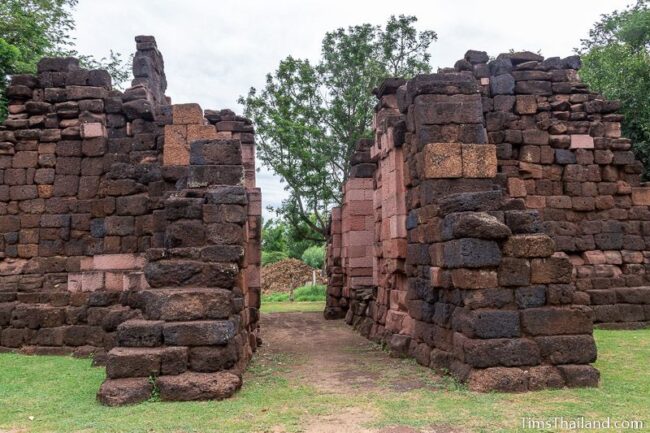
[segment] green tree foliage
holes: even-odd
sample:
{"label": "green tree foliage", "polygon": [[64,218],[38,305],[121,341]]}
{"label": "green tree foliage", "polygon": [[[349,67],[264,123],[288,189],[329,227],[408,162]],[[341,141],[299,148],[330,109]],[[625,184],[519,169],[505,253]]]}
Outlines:
{"label": "green tree foliage", "polygon": [[0,121],[6,116],[6,105],[5,90],[8,83],[8,75],[36,72],[36,64],[42,56],[72,56],[79,57],[83,67],[105,69],[112,75],[114,84],[119,88],[129,76],[130,61],[111,51],[107,58],[97,59],[92,56],[80,55],[74,49],[74,40],[70,35],[75,26],[72,11],[79,0],[1,0],[0,8]]}
{"label": "green tree foliage", "polygon": [[325,249],[324,245],[313,245],[306,249],[303,253],[302,257],[302,261],[312,267],[318,269],[322,269],[324,264],[325,256]]}
{"label": "green tree foliage", "polygon": [[289,257],[299,259],[303,259],[303,253],[312,246],[319,246],[324,243],[320,240],[313,240],[305,238],[301,235],[308,229],[304,224],[296,227],[284,220],[280,219],[269,219],[263,224],[262,231],[262,247],[263,255],[262,260],[263,264],[269,264]]}
{"label": "green tree foliage", "polygon": [[398,17],[392,16],[384,27],[367,24],[359,25],[327,33],[322,42],[321,59],[315,64],[307,60],[288,57],[281,61],[277,70],[267,75],[265,87],[261,90],[251,88],[247,96],[239,99],[247,114],[256,124],[258,156],[264,165],[281,177],[289,196],[276,211],[304,238],[322,243],[326,232],[328,209],[341,202],[341,187],[347,176],[347,168],[358,139],[371,137],[371,120],[376,99],[371,92],[385,77],[398,76],[408,78],[416,74],[430,71],[428,48],[438,35],[431,30],[418,32],[415,28],[416,17],[402,15]]}
{"label": "green tree foliage", "polygon": [[288,255],[283,251],[262,251],[261,262],[262,266],[269,265],[288,258]]}
{"label": "green tree foliage", "polygon": [[620,100],[622,104],[621,112],[624,116],[623,132],[626,137],[632,139],[635,151],[646,167],[646,177],[650,171],[650,9],[648,0],[640,0],[634,5],[622,10],[603,15],[590,31],[589,38],[582,41],[582,47],[578,50],[584,62],[580,74],[585,82],[608,98]]}

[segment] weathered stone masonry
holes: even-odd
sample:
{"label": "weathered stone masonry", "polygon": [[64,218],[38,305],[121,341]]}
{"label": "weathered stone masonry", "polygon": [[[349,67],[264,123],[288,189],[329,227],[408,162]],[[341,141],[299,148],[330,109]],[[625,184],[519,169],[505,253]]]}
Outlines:
{"label": "weathered stone masonry", "polygon": [[[609,327],[641,327],[650,322],[650,290],[647,273],[650,239],[650,190],[639,182],[642,167],[630,150],[630,141],[621,137],[618,104],[591,92],[578,79],[579,58],[544,58],[531,53],[503,54],[491,62],[484,52],[470,51],[451,69],[409,80],[389,79],[377,90],[378,102],[374,122],[375,140],[361,145],[354,158],[342,208],[333,210],[328,255],[329,283],[326,318],[342,317],[371,339],[388,343],[395,355],[412,355],[421,364],[451,372],[475,390],[521,391],[564,386],[595,386],[599,373],[589,365],[596,357],[591,323]],[[368,249],[374,249],[372,269],[356,264],[360,242]],[[359,215],[374,220],[375,225],[360,225]],[[354,167],[365,166],[360,177]]]}
{"label": "weathered stone masonry", "polygon": [[106,363],[108,377],[97,396],[103,403],[111,405],[147,400],[156,385],[163,400],[188,400],[227,397],[241,386],[241,374],[258,343],[258,330],[261,196],[255,182],[253,127],[249,121],[227,110],[205,112],[196,104],[171,105],[165,94],[166,84],[163,60],[153,37],[139,36],[134,61],[132,87],[123,92],[112,90],[110,77],[105,71],[81,69],[76,58],[45,58],[38,64],[38,74],[14,76],[8,89],[10,115],[0,131],[0,349],[39,354],[94,354],[97,362]]}

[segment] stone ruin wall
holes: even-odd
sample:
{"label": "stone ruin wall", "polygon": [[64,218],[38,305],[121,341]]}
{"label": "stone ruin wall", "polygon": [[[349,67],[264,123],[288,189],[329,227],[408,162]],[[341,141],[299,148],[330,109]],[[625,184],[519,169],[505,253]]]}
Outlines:
{"label": "stone ruin wall", "polygon": [[105,71],[81,69],[76,58],[45,58],[38,64],[38,74],[14,76],[7,91],[10,114],[0,131],[0,350],[37,354],[95,355],[95,362],[107,365],[107,380],[97,395],[103,403],[111,405],[147,400],[154,389],[149,377],[157,377],[155,384],[163,400],[185,400],[229,397],[241,384],[241,374],[258,343],[261,194],[255,186],[254,137],[251,122],[227,110],[205,112],[196,104],[171,104],[167,96],[163,60],[152,37],[138,36],[131,87],[123,92],[112,89],[110,76]]}
{"label": "stone ruin wall", "polygon": [[[523,391],[566,386],[596,386],[600,375],[590,364],[597,358],[591,327],[633,328],[646,326],[650,320],[650,289],[646,272],[650,247],[650,190],[639,181],[643,166],[634,158],[629,140],[622,138],[617,104],[589,91],[578,78],[579,58],[544,58],[531,53],[503,54],[491,61],[484,52],[470,51],[453,68],[409,80],[389,79],[377,90],[378,102],[374,120],[375,140],[359,143],[344,190],[343,206],[332,211],[327,263],[329,279],[326,318],[343,318],[370,339],[388,344],[395,356],[413,356],[421,364],[452,373],[475,390]],[[373,251],[371,269],[369,263],[362,250]]]}

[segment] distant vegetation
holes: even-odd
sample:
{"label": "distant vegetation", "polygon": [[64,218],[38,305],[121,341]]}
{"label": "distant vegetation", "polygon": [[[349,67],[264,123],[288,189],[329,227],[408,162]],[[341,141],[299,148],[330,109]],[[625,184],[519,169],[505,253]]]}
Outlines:
{"label": "distant vegetation", "polygon": [[[318,302],[325,301],[326,293],[326,286],[322,285],[307,285],[296,288],[293,293],[293,302]],[[262,303],[271,302],[286,302],[291,301],[289,292],[279,292],[262,295]]]}
{"label": "distant vegetation", "polygon": [[582,41],[582,46],[578,51],[581,55],[583,66],[580,72],[581,78],[594,90],[600,92],[607,98],[620,100],[622,104],[620,113],[624,115],[623,125],[623,135],[632,140],[635,153],[643,162],[646,168],[646,178],[650,172],[650,15],[649,0],[640,0],[634,5],[622,10],[603,15],[590,31],[589,38]]}
{"label": "distant vegetation", "polygon": [[76,51],[74,39],[71,35],[76,25],[72,13],[79,0],[1,0],[0,5],[0,122],[7,116],[7,101],[5,94],[9,75],[35,72],[38,61],[45,56],[71,56],[79,58],[82,66],[91,69],[106,69],[112,77],[114,86],[118,88],[129,78],[132,59],[123,59],[120,53],[110,51],[108,58],[97,59],[89,55],[82,55]]}

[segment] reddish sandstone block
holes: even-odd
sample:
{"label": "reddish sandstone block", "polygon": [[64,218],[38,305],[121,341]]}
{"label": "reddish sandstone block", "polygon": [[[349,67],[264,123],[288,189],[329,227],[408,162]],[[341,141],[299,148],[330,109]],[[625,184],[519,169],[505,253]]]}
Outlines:
{"label": "reddish sandstone block", "polygon": [[189,103],[187,104],[176,104],[172,106],[172,118],[175,125],[203,124],[204,120],[203,116],[203,112],[199,104],[193,103]]}
{"label": "reddish sandstone block", "polygon": [[594,149],[594,142],[593,137],[585,134],[571,134],[571,140],[570,149]]}
{"label": "reddish sandstone block", "polygon": [[457,178],[463,176],[463,169],[462,148],[460,143],[428,143],[424,149],[424,174],[426,178]]}
{"label": "reddish sandstone block", "polygon": [[650,206],[650,187],[631,187],[632,199],[632,204],[639,206]]}
{"label": "reddish sandstone block", "polygon": [[93,122],[91,123],[82,123],[81,126],[80,133],[82,138],[89,138],[106,137],[107,135],[106,128],[102,123],[98,122]]}
{"label": "reddish sandstone block", "polygon": [[217,138],[217,133],[215,127],[212,125],[191,124],[187,126],[187,142],[188,144],[196,140],[211,140]]}
{"label": "reddish sandstone block", "polygon": [[549,257],[547,258],[536,258],[531,261],[531,283],[535,284],[570,283],[573,267],[568,259],[557,257]]}
{"label": "reddish sandstone block", "polygon": [[453,269],[451,272],[451,277],[454,287],[461,289],[482,289],[498,287],[497,271],[492,271],[480,269],[468,269],[462,268],[460,269]]}
{"label": "reddish sandstone block", "polygon": [[485,144],[462,144],[462,170],[464,177],[473,178],[491,178],[497,175],[497,165],[496,146]]}
{"label": "reddish sandstone block", "polygon": [[518,114],[535,114],[537,111],[537,104],[535,95],[517,95],[516,100],[515,109]]}
{"label": "reddish sandstone block", "polygon": [[189,165],[189,148],[187,142],[187,127],[184,125],[165,125],[164,134],[163,163],[165,165]]}
{"label": "reddish sandstone block", "polygon": [[520,161],[519,166],[520,171],[523,177],[528,179],[532,178],[533,179],[539,179],[543,178],[543,167],[542,165]]}
{"label": "reddish sandstone block", "polygon": [[102,289],[104,286],[104,272],[84,272],[81,277],[81,290],[85,292],[90,292]]}
{"label": "reddish sandstone block", "polygon": [[605,255],[602,251],[598,250],[594,250],[592,251],[587,251],[583,252],[583,257],[586,263],[593,265],[600,264],[604,264],[608,262]]}
{"label": "reddish sandstone block", "polygon": [[555,250],[555,244],[552,238],[544,234],[525,234],[511,236],[506,242],[503,248],[504,254],[519,257],[547,257],[553,254]]}
{"label": "reddish sandstone block", "polygon": [[140,269],[144,267],[145,262],[144,258],[135,254],[105,254],[103,255],[97,255],[93,257],[93,268],[96,270],[123,270]]}
{"label": "reddish sandstone block", "polygon": [[526,197],[526,183],[524,180],[517,177],[508,177],[508,194],[512,197]]}

